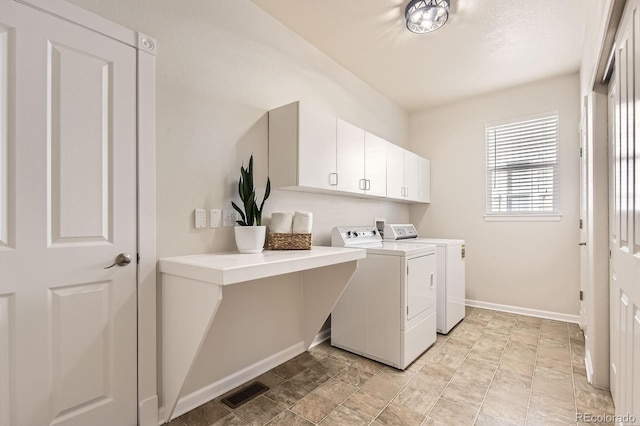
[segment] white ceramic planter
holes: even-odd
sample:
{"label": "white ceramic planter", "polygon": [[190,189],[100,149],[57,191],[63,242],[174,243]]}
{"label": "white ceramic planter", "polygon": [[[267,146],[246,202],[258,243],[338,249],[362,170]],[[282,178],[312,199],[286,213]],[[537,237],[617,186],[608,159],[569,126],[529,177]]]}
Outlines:
{"label": "white ceramic planter", "polygon": [[242,253],[261,253],[264,247],[266,232],[266,226],[234,226],[236,244],[239,252]]}

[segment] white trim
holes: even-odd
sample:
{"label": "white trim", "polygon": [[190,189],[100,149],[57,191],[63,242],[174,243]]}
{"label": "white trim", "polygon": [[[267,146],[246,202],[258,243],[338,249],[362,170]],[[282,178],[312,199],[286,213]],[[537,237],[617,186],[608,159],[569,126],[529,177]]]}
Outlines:
{"label": "white trim", "polygon": [[485,302],[466,299],[466,306],[475,307],[510,313],[555,320],[578,324],[580,319],[579,315],[574,315],[554,312],[534,309]]}
{"label": "white trim", "polygon": [[593,384],[593,368],[591,359],[591,355],[589,350],[586,350],[585,358],[584,359],[586,372],[587,382],[591,384]]}
{"label": "white trim", "polygon": [[[143,48],[137,48],[137,142],[137,196],[138,256],[139,254],[137,293],[138,315],[137,334],[138,350],[138,380],[139,426],[156,426],[158,417],[157,362],[157,302],[156,275],[157,277],[156,230],[156,138],[155,121],[156,117],[155,102],[155,50],[150,51]],[[147,414],[147,410],[153,410],[148,406],[155,403],[155,415]],[[147,38],[144,34],[137,33],[140,39]]]}
{"label": "white trim", "polygon": [[484,215],[484,220],[488,222],[497,222],[501,221],[508,222],[554,222],[562,220],[562,214],[530,214],[526,215],[510,214],[491,214],[489,215]]}
{"label": "white trim", "polygon": [[13,0],[17,2],[36,9],[64,20],[71,22],[119,41],[137,48],[138,38],[137,33],[119,24],[113,22],[73,4],[60,0]]}
{"label": "white trim", "polygon": [[159,413],[158,404],[158,397],[159,396],[155,395],[151,397],[139,402],[138,415],[138,425],[143,426],[147,425],[152,426],[159,424],[159,420],[158,417]]}
{"label": "white trim", "polygon": [[[305,352],[304,342],[301,341],[277,353],[259,361],[249,366],[198,390],[180,398],[177,403],[171,417],[175,418],[247,382],[302,353]],[[168,419],[161,420],[159,424],[164,424]]]}

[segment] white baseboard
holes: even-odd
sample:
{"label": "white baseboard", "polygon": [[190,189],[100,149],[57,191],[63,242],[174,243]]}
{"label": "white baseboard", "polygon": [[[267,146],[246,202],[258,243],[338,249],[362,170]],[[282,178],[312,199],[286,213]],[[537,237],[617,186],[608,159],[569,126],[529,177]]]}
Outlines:
{"label": "white baseboard", "polygon": [[491,303],[466,299],[466,305],[468,306],[481,308],[504,312],[524,315],[567,322],[579,324],[580,320],[580,316],[541,310]]}
{"label": "white baseboard", "polygon": [[591,355],[589,350],[586,350],[585,359],[584,357],[586,373],[588,383],[593,385],[593,368],[591,359]]}
{"label": "white baseboard", "polygon": [[159,395],[155,395],[151,397],[141,401],[139,401],[139,426],[154,426],[159,424],[158,396]]}
{"label": "white baseboard", "polygon": [[277,353],[259,361],[247,367],[179,399],[172,417],[175,418],[229,391],[255,378],[277,366],[306,351],[302,341]]}

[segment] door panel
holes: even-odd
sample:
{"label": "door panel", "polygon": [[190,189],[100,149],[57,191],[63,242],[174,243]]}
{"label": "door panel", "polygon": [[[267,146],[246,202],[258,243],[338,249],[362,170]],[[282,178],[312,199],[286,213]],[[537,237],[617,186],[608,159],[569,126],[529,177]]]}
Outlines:
{"label": "door panel", "polygon": [[387,144],[385,140],[367,132],[365,135],[365,173],[368,184],[366,193],[370,195],[385,197],[387,194]]}
{"label": "door panel", "polygon": [[[5,227],[4,247],[0,247],[0,341],[9,341],[0,350],[0,423],[9,415],[11,426],[52,425],[135,425],[137,421],[136,371],[136,264],[106,269],[120,252],[136,255],[136,49],[98,33],[10,0],[0,0],[0,28],[11,29],[0,39],[3,75],[0,79],[5,104],[3,119],[0,171],[4,184],[0,221]],[[5,380],[7,363],[11,377]],[[7,399],[7,385],[12,387]]]}
{"label": "door panel", "polygon": [[640,129],[640,109],[635,106],[640,94],[640,20],[637,0],[627,2],[616,38],[616,63],[613,105],[615,120],[613,132],[614,146],[610,163],[610,170],[614,177],[610,205],[614,222],[610,242],[611,256],[610,267],[611,321],[612,325],[611,344],[611,389],[618,415],[630,415],[640,418],[640,401],[639,363],[640,351],[638,309],[640,305],[640,259],[638,232],[638,186],[637,182],[638,142],[637,126]]}
{"label": "door panel", "polygon": [[112,150],[110,133],[113,95],[113,62],[104,58],[97,57],[92,53],[75,49],[52,42],[49,46],[48,67],[51,76],[47,85],[49,123],[48,121],[49,185],[51,243],[95,242],[110,241],[110,221],[112,214],[109,194],[113,175],[110,171],[109,156]]}
{"label": "door panel", "polygon": [[408,265],[406,302],[407,308],[406,322],[405,329],[408,329],[412,320],[435,305],[436,293],[435,279],[436,265],[436,256],[433,254],[407,260]]}
{"label": "door panel", "polygon": [[14,87],[13,74],[9,75],[9,50],[12,46],[13,40],[8,28],[3,26],[0,22],[0,250],[4,247],[9,246],[9,234],[14,228],[14,224],[10,222],[10,215],[11,209],[9,192],[11,188],[9,183],[11,179],[8,156],[10,151],[9,146],[9,124],[10,122],[8,110],[9,94],[9,87]]}
{"label": "door panel", "polygon": [[365,134],[364,130],[337,118],[337,153],[336,157],[338,178],[337,187],[338,190],[356,193],[364,193],[365,186],[363,181],[365,177],[365,149],[364,142]]}

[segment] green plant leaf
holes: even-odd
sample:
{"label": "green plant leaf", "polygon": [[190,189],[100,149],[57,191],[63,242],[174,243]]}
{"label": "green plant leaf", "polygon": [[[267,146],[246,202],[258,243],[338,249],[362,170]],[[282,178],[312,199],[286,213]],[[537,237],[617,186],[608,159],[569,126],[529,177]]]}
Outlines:
{"label": "green plant leaf", "polygon": [[[233,208],[240,214],[243,223],[246,223],[246,219],[245,215],[239,207],[232,201],[231,203]],[[242,225],[239,220],[236,222]],[[244,224],[243,226],[245,226]]]}

